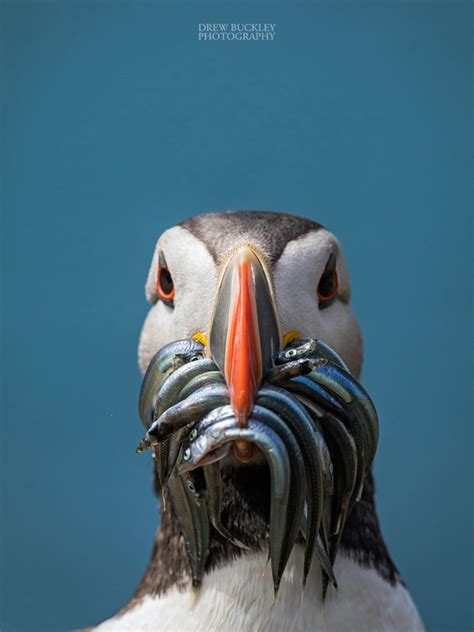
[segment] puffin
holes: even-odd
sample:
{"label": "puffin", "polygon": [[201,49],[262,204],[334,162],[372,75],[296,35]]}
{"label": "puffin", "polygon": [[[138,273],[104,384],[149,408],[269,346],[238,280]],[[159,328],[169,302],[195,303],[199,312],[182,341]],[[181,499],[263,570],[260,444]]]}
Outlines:
{"label": "puffin", "polygon": [[[354,505],[345,523],[334,568],[338,590],[331,587],[324,599],[321,588],[322,578],[317,564],[313,564],[302,590],[303,546],[297,543],[292,550],[276,597],[273,590],[268,559],[269,505],[269,471],[265,462],[254,457],[244,458],[245,446],[241,455],[236,451],[222,462],[224,493],[222,520],[248,545],[242,549],[212,528],[200,592],[193,591],[189,559],[181,529],[166,489],[161,489],[160,518],[148,565],[132,599],[114,616],[91,629],[101,632],[271,631],[276,632],[418,632],[424,630],[422,620],[383,539],[376,510],[374,479],[371,470],[366,476],[359,501]],[[301,335],[324,341],[343,359],[353,377],[360,378],[362,368],[363,342],[360,327],[350,305],[351,290],[348,271],[340,243],[329,230],[309,219],[282,212],[234,210],[199,214],[163,232],[156,245],[145,286],[146,296],[151,305],[140,335],[138,354],[140,371],[144,373],[157,351],[173,341],[194,338],[208,346],[215,316],[232,302],[229,296],[223,298],[222,275],[248,252],[257,253],[265,274],[265,285],[253,279],[254,300],[261,304],[270,300],[278,317],[282,340],[288,342]],[[252,407],[249,382],[243,389],[244,406]],[[264,340],[267,335],[265,322],[252,340]],[[155,489],[159,490],[155,472]]]}

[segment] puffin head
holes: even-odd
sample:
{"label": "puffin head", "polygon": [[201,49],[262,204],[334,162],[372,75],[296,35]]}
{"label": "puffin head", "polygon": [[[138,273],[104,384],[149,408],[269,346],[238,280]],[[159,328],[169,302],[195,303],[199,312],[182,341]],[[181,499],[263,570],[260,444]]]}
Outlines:
{"label": "puffin head", "polygon": [[205,344],[207,353],[211,355],[226,377],[234,410],[244,421],[252,405],[253,392],[277,350],[297,337],[306,336],[320,339],[334,349],[345,361],[354,376],[359,377],[362,361],[362,340],[358,324],[349,304],[350,288],[348,271],[339,242],[328,230],[313,221],[284,213],[252,211],[225,211],[198,215],[164,232],[156,245],[146,283],[146,295],[151,306],[142,329],[139,346],[139,365],[143,373],[157,350],[175,340],[195,337]]}

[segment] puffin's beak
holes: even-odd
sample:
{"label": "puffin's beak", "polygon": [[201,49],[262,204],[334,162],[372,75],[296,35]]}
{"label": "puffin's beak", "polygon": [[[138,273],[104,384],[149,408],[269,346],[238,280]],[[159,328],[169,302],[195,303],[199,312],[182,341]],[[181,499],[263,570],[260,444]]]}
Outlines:
{"label": "puffin's beak", "polygon": [[231,405],[240,426],[245,427],[254,405],[259,387],[263,377],[273,365],[273,362],[281,347],[281,336],[278,316],[267,263],[262,255],[250,245],[243,245],[234,252],[227,262],[221,275],[209,335],[209,349],[212,357],[224,375],[229,389]]}

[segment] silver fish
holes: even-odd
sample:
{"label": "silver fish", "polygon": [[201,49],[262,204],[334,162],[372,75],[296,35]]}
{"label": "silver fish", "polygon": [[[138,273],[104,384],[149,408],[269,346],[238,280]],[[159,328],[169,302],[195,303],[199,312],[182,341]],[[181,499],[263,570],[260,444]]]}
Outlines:
{"label": "silver fish", "polygon": [[366,470],[371,465],[377,448],[379,433],[378,417],[373,403],[370,397],[363,387],[345,370],[329,361],[327,363],[316,368],[310,373],[308,377],[327,390],[341,402],[348,416],[359,421],[361,431],[366,437],[368,448]]}
{"label": "silver fish", "polygon": [[298,534],[303,515],[307,484],[305,474],[305,465],[299,444],[295,436],[285,420],[281,419],[276,413],[269,409],[259,405],[255,405],[252,414],[252,419],[263,423],[277,433],[283,442],[287,450],[291,469],[290,490],[286,524],[277,579],[279,584]]}
{"label": "silver fish", "polygon": [[155,406],[157,397],[163,383],[170,373],[182,365],[190,361],[194,358],[201,360],[204,348],[202,344],[195,339],[177,341],[169,344],[160,349],[152,359],[147,369],[142,382],[139,400],[139,414],[143,424],[148,428],[151,426],[153,419],[153,413]]}
{"label": "silver fish", "polygon": [[186,364],[173,372],[164,382],[158,394],[155,405],[154,414],[154,421],[166,410],[175,404],[183,398],[181,394],[183,390],[191,380],[207,372],[216,371],[216,364],[211,360],[207,358],[203,358]]}
{"label": "silver fish", "polygon": [[194,590],[199,589],[201,582],[209,545],[209,521],[205,502],[199,505],[194,501],[192,493],[188,489],[182,477],[178,476],[172,476],[168,482],[168,488],[176,516],[180,524],[183,536],[188,553],[192,575],[192,585]]}
{"label": "silver fish", "polygon": [[[275,594],[277,594],[279,586],[279,577],[286,525],[291,475],[290,462],[286,448],[283,442],[275,432],[264,424],[251,418],[248,422],[247,428],[238,428],[236,420],[218,422],[206,428],[202,434],[207,436],[207,441],[195,446],[187,452],[183,452],[183,459],[188,466],[199,467],[207,452],[215,450],[226,443],[237,440],[245,440],[256,444],[264,453],[269,464],[271,479],[270,530],[270,554]],[[199,423],[197,427],[199,437]]]}
{"label": "silver fish", "polygon": [[305,358],[321,358],[329,360],[347,371],[347,366],[339,355],[330,347],[319,339],[302,337],[293,341],[283,350],[279,354],[276,360],[276,364],[282,364],[289,361],[293,361]]}
{"label": "silver fish", "polygon": [[297,396],[322,429],[331,454],[331,459],[337,461],[334,467],[334,479],[335,493],[334,502],[336,510],[335,515],[335,522],[333,526],[333,534],[337,535],[342,528],[345,516],[350,508],[357,478],[358,461],[356,445],[352,436],[345,426],[338,418],[319,407],[313,402],[301,396]]}
{"label": "silver fish", "polygon": [[237,547],[248,550],[250,548],[233,535],[223,524],[221,520],[221,516],[223,503],[224,490],[221,472],[221,465],[219,461],[205,466],[204,465],[203,470],[206,487],[207,502],[209,518],[214,528],[225,538]]}
{"label": "silver fish", "polygon": [[187,397],[195,391],[204,386],[209,385],[214,383],[218,383],[225,384],[225,379],[220,371],[210,371],[198,375],[189,381],[181,391],[179,396],[181,400]]}
{"label": "silver fish", "polygon": [[[185,398],[183,392],[190,381],[198,377],[212,373],[216,366],[212,360],[206,359],[200,359],[196,356],[195,360],[190,360],[189,363],[182,366],[175,370],[164,382],[156,398],[153,420],[155,421],[162,413],[173,405]],[[179,442],[181,434],[179,438],[174,436],[161,442],[157,448],[158,452],[158,456],[157,469],[159,478],[162,484],[165,484],[169,477],[174,466],[179,448]]]}
{"label": "silver fish", "polygon": [[318,448],[317,437],[313,421],[305,409],[292,395],[282,388],[264,385],[259,392],[257,403],[271,409],[282,417],[291,429],[297,439],[302,454],[306,475],[306,501],[308,509],[308,535],[306,542],[303,582],[305,583],[311,566],[317,535],[321,526],[324,494],[323,486],[324,468],[326,464],[321,461],[321,452]]}
{"label": "silver fish", "polygon": [[282,385],[292,378],[298,377],[309,374],[312,370],[316,368],[321,364],[326,362],[326,360],[309,358],[302,358],[297,360],[274,366],[268,373],[266,377],[266,381],[278,385]]}
{"label": "silver fish", "polygon": [[[329,579],[335,588],[337,588],[337,581],[333,569],[333,563],[330,559],[327,553],[319,535],[318,534],[314,549],[314,553],[317,558],[323,572]],[[305,506],[304,516],[300,526],[301,533],[306,541],[308,536],[307,531],[307,507]]]}
{"label": "silver fish", "polygon": [[142,452],[167,438],[173,433],[192,422],[197,421],[213,409],[229,402],[229,396],[226,386],[222,384],[212,384],[201,388],[194,392],[187,398],[164,411],[162,415],[156,419],[142,441],[137,448],[137,452]]}

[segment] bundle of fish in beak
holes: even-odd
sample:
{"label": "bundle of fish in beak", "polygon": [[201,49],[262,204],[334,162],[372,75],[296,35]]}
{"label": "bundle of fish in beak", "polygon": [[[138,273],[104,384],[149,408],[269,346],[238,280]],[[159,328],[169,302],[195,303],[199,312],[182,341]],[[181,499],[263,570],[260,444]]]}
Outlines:
{"label": "bundle of fish in beak", "polygon": [[237,547],[249,548],[221,518],[224,496],[222,471],[236,462],[243,464],[265,459],[268,465],[271,483],[269,538],[269,551],[275,596],[293,547],[297,541],[304,541],[303,586],[315,559],[321,568],[323,599],[330,584],[338,587],[333,568],[342,532],[348,515],[361,496],[365,478],[374,459],[378,441],[378,418],[371,399],[336,352],[322,341],[302,336],[295,331],[282,337],[272,287],[261,252],[247,245],[242,245],[229,256],[222,270],[208,336],[199,331],[191,338],[170,343],[161,348],[152,359],[144,377],[139,401],[140,417],[148,431],[136,451],[153,449],[159,485],[169,495],[186,544],[195,590],[201,585],[211,527]]}

